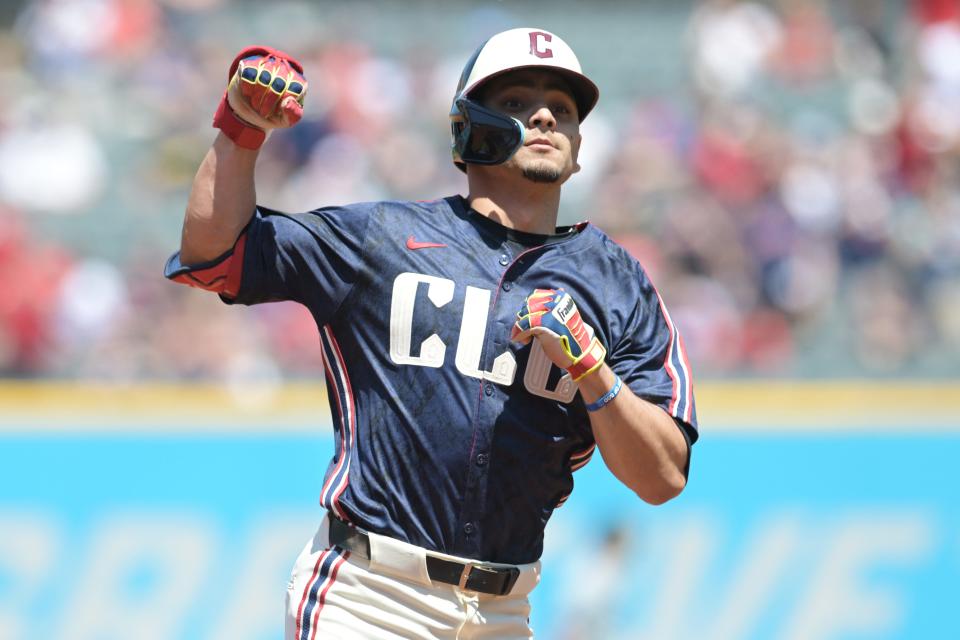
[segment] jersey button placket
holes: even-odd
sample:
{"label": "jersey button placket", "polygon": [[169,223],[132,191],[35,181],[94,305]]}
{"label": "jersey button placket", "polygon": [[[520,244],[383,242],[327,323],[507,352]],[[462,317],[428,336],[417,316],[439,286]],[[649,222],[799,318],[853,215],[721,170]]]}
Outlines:
{"label": "jersey button placket", "polygon": [[[483,503],[484,488],[487,483],[484,479],[488,471],[489,455],[486,451],[489,446],[490,434],[485,432],[478,435],[477,445],[485,452],[476,454],[473,458],[474,468],[469,472],[468,489],[468,495],[479,504]],[[489,381],[484,381],[482,387],[482,393],[492,401],[481,403],[479,421],[489,429],[496,420],[496,407],[500,404],[493,400],[497,394],[497,385]],[[466,543],[468,549],[478,543],[477,533],[478,529],[474,521],[469,521],[462,524],[461,530],[464,536],[470,541]],[[504,279],[514,259],[505,248],[497,260],[500,266],[504,268]],[[484,359],[490,352],[499,353],[502,349],[502,340],[495,338],[490,338],[484,350]],[[513,284],[505,280],[499,286],[505,291],[509,291]],[[475,518],[476,514],[466,508],[461,517]],[[498,304],[503,304],[502,299]]]}
{"label": "jersey button placket", "polygon": [[[504,250],[499,259],[499,264],[504,267],[508,267],[507,271],[509,271],[509,266],[511,265],[512,259],[510,253]],[[501,287],[504,291],[508,291],[512,288],[512,284],[508,280],[504,280]]]}

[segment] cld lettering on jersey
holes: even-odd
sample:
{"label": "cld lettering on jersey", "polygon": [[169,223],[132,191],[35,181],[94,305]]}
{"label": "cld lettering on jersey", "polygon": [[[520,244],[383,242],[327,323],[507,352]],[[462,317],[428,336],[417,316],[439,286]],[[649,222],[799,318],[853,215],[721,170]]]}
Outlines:
{"label": "cld lettering on jersey", "polygon": [[429,367],[442,367],[446,346],[437,334],[432,334],[420,344],[420,355],[411,355],[413,311],[417,289],[420,283],[427,283],[428,298],[438,309],[451,301],[454,293],[455,283],[447,279],[412,273],[401,273],[395,278],[392,296],[390,319],[390,357],[397,364],[405,364]]}
{"label": "cld lettering on jersey", "polygon": [[[412,340],[417,290],[421,284],[427,285],[427,297],[436,308],[442,308],[453,300],[456,283],[450,279],[404,271],[394,279],[391,304],[389,354],[395,364],[437,368],[444,365],[447,345],[436,332],[421,342],[416,354]],[[480,368],[489,316],[491,291],[467,285],[454,363],[458,371],[466,376],[509,386],[514,382],[517,366],[516,360],[509,348],[495,358],[489,371]],[[532,394],[566,403],[570,403],[578,389],[567,373],[562,376],[554,389],[546,388],[553,365],[538,342],[533,340],[524,378],[524,386]]]}

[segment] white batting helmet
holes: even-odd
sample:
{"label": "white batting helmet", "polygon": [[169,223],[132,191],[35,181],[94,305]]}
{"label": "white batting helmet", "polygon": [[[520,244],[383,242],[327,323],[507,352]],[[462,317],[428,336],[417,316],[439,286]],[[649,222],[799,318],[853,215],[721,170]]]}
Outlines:
{"label": "white batting helmet", "polygon": [[547,68],[559,72],[569,83],[577,104],[579,121],[583,120],[596,104],[599,94],[598,86],[583,74],[579,61],[571,48],[558,36],[545,30],[533,28],[517,28],[498,33],[482,44],[468,60],[462,72],[450,114],[453,139],[453,158],[458,167],[465,171],[464,163],[497,164],[505,161],[522,145],[525,126],[517,120],[486,108],[471,100],[471,94],[488,81],[507,72],[523,68]]}

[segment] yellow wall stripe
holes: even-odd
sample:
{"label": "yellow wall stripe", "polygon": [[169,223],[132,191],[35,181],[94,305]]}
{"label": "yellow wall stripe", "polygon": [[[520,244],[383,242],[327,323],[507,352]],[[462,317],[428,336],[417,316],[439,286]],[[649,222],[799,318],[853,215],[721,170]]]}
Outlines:
{"label": "yellow wall stripe", "polygon": [[[330,428],[330,417],[323,383],[290,383],[278,386],[159,383],[143,384],[20,382],[0,382],[0,432],[29,434],[46,433],[178,434],[191,433],[314,433]],[[960,432],[960,381],[742,381],[718,382],[700,383],[695,390],[699,419],[704,433],[805,433],[896,432],[901,433]]]}
{"label": "yellow wall stripe", "polygon": [[694,390],[702,429],[728,432],[750,431],[846,433],[852,432],[898,432],[909,433],[951,431],[960,432],[960,381],[785,381],[713,382],[700,385]]}
{"label": "yellow wall stripe", "polygon": [[255,432],[259,433],[308,432],[331,427],[325,387],[317,383],[291,383],[278,386],[264,385],[224,385],[212,383],[181,384],[177,383],[124,384],[83,382],[79,383],[0,382],[0,432],[101,432],[142,434],[153,433]]}

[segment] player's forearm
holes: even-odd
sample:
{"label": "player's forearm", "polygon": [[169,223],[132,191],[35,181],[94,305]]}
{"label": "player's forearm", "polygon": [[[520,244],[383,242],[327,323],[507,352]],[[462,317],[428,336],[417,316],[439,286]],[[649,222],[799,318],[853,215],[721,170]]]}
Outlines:
{"label": "player's forearm", "polygon": [[235,241],[254,213],[256,202],[254,182],[254,172],[258,151],[241,148],[220,132],[204,159],[194,179],[186,210],[181,241],[181,264],[195,264],[214,259],[233,247]]}
{"label": "player's forearm", "polygon": [[[615,399],[601,409],[590,414],[594,436],[606,464],[614,475],[647,503],[662,504],[679,494],[685,486],[684,470],[688,453],[685,439],[672,418],[660,408],[640,398],[624,385]],[[606,364],[600,370],[585,377],[580,383],[580,390],[586,402],[594,402],[612,388],[615,378],[614,373]]]}

